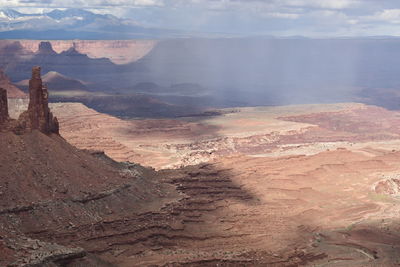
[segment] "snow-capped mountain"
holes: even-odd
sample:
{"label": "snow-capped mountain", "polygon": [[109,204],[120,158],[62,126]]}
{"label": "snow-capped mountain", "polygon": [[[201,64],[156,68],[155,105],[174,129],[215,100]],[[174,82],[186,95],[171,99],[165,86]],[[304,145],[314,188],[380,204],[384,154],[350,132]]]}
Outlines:
{"label": "snow-capped mountain", "polygon": [[179,34],[178,32],[159,29],[149,28],[139,25],[136,21],[127,19],[118,18],[112,15],[97,14],[83,9],[68,9],[64,10],[56,9],[46,13],[30,14],[25,14],[12,9],[0,9],[0,38],[5,39],[9,38],[12,39],[120,39],[143,38],[151,38],[170,37]]}
{"label": "snow-capped mountain", "polygon": [[90,20],[97,18],[103,18],[107,16],[103,15],[99,15],[85,10],[79,9],[72,9],[62,10],[56,9],[52,11],[45,14],[47,16],[56,20],[60,20],[73,17],[74,18],[79,18],[83,19]]}
{"label": "snow-capped mountain", "polygon": [[12,9],[1,9],[0,12],[0,19],[16,19],[24,15],[21,13]]}
{"label": "snow-capped mountain", "polygon": [[[69,20],[74,19],[78,21],[85,21],[89,23],[97,19],[102,19],[106,20],[111,19],[119,19],[114,16],[108,15],[96,14],[92,12],[86,10],[80,9],[69,9],[63,10],[55,9],[51,11],[46,13],[28,14],[21,13],[15,10],[11,9],[0,9],[0,22],[6,22],[15,23],[14,27],[18,28],[18,21],[29,19],[41,19],[46,18],[54,20],[56,22],[60,22],[64,20]],[[120,21],[125,23],[128,22],[133,22],[131,21],[121,19]]]}

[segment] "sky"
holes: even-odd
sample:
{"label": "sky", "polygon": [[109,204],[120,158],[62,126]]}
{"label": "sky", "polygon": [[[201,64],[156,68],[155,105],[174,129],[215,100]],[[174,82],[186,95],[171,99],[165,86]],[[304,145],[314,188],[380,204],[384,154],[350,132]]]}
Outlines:
{"label": "sky", "polygon": [[96,13],[107,14],[112,14],[118,17],[129,18],[144,26],[192,31],[236,34],[243,35],[294,36],[317,37],[344,37],[367,36],[400,36],[400,0],[395,0],[0,0],[0,7],[5,8],[13,8],[24,13],[34,13],[46,11],[56,8],[84,8]]}

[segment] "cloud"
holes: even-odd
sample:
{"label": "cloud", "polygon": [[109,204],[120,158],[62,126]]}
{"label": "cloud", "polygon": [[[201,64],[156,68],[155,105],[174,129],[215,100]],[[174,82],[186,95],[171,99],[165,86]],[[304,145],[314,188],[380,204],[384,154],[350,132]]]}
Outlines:
{"label": "cloud", "polygon": [[28,7],[26,6],[42,8],[44,7],[48,8],[50,7],[69,8],[79,8],[86,7],[90,8],[101,7],[126,6],[126,7],[149,6],[162,6],[164,2],[163,0],[1,0],[1,2],[5,2],[3,6],[16,7]]}
{"label": "cloud", "polygon": [[46,5],[62,7],[82,7],[121,6],[133,7],[138,6],[202,6],[206,8],[231,8],[229,7],[245,8],[251,6],[255,6],[274,9],[289,7],[307,7],[333,9],[339,9],[352,7],[359,4],[359,0],[336,0],[332,1],[324,0],[1,0],[0,2],[6,6],[12,6],[16,7],[21,6],[43,7],[43,5]]}
{"label": "cloud", "polygon": [[390,23],[399,24],[400,22],[400,9],[385,9],[385,10],[378,12],[371,16],[367,16],[366,19],[368,19],[372,21],[377,21]]}
{"label": "cloud", "polygon": [[357,7],[360,3],[359,1],[355,0],[336,0],[332,1],[320,0],[283,0],[283,3],[289,6],[311,7],[311,8],[332,9],[339,9],[352,8]]}
{"label": "cloud", "polygon": [[297,19],[301,16],[300,14],[290,13],[272,12],[274,13],[268,13],[264,15],[267,17],[277,18],[286,19]]}
{"label": "cloud", "polygon": [[1,6],[14,8],[18,10],[30,13],[57,8],[85,8],[98,13],[110,13],[114,15],[132,19],[147,26],[205,32],[225,32],[249,35],[251,34],[322,36],[355,36],[388,34],[397,35],[398,31],[392,26],[400,23],[400,2],[396,0],[0,0]]}

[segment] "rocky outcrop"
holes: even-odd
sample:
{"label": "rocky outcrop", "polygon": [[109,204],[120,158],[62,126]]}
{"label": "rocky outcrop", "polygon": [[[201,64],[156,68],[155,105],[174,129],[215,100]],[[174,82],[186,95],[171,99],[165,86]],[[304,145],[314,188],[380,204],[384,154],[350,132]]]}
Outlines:
{"label": "rocky outcrop", "polygon": [[57,119],[50,111],[48,104],[48,94],[47,87],[43,85],[40,73],[41,70],[39,66],[32,67],[32,76],[29,82],[29,104],[27,112],[22,113],[19,119],[20,125],[24,128],[30,130],[38,130],[46,134],[54,133],[59,134],[59,124]]}
{"label": "rocky outcrop", "polygon": [[4,123],[8,120],[9,116],[8,111],[7,92],[5,89],[1,88],[0,88],[0,125]]}

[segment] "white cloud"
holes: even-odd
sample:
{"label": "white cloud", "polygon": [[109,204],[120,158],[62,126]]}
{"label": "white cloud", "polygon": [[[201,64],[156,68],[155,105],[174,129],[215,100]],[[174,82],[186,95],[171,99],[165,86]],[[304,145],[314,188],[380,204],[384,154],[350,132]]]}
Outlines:
{"label": "white cloud", "polygon": [[301,16],[300,14],[290,13],[272,12],[274,13],[267,13],[263,16],[272,18],[289,19],[297,19]]}
{"label": "white cloud", "polygon": [[66,7],[64,8],[73,7],[83,8],[85,7],[92,8],[96,7],[119,6],[133,7],[138,6],[162,6],[165,2],[162,0],[0,0],[0,6],[9,7],[36,7],[40,8],[61,7]]}
{"label": "white cloud", "polygon": [[384,22],[393,23],[397,24],[400,23],[400,9],[385,9],[385,10],[378,12],[371,16],[366,16],[366,20],[367,19],[374,21],[379,21]]}
{"label": "white cloud", "polygon": [[281,6],[293,6],[307,8],[312,8],[333,9],[339,9],[352,8],[356,7],[360,4],[359,0],[283,0],[279,1],[276,1],[276,5],[280,3]]}

